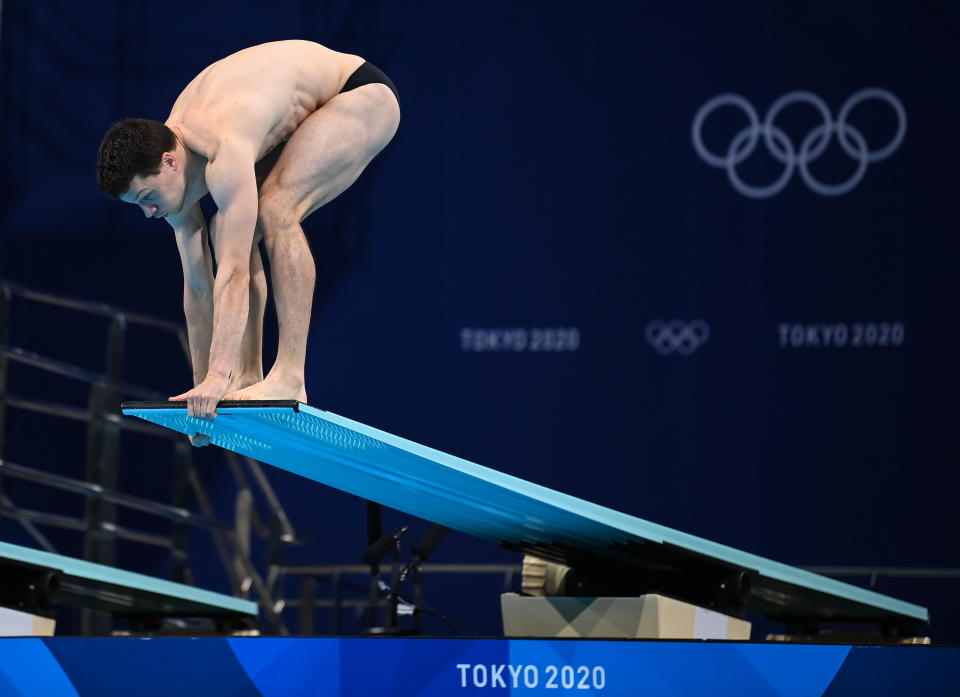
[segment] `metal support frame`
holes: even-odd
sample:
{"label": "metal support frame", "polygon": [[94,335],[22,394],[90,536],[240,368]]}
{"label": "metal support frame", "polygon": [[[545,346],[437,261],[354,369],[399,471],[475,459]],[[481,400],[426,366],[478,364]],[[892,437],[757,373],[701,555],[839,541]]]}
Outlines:
{"label": "metal support frame", "polygon": [[[220,523],[193,463],[192,448],[186,441],[160,428],[122,418],[118,409],[122,397],[161,399],[160,394],[123,380],[125,339],[129,325],[134,324],[174,334],[186,361],[190,360],[186,333],[180,325],[140,314],[124,312],[107,305],[53,295],[0,279],[0,523],[7,517],[19,523],[44,551],[58,552],[36,525],[50,526],[83,533],[83,558],[93,562],[116,566],[116,542],[119,538],[170,550],[173,561],[173,581],[192,584],[188,550],[191,529],[198,528],[209,530],[234,594],[246,597],[255,593],[267,632],[287,634],[282,615],[283,600],[274,601],[276,591],[255,568],[251,557],[254,539],[265,540],[271,578],[277,575],[272,569],[282,564],[285,546],[299,541],[289,519],[258,463],[223,451],[236,488],[233,524]],[[95,372],[11,346],[11,307],[14,298],[108,318],[104,372]],[[6,412],[10,408],[87,423],[86,481],[78,480],[6,461]],[[172,504],[127,495],[117,490],[123,430],[147,434],[172,443]],[[11,364],[24,364],[90,385],[86,409],[9,394],[7,377]],[[85,496],[83,519],[45,511],[32,511],[18,507],[3,490],[4,479],[23,479]],[[118,507],[131,507],[172,521],[169,536],[119,527],[116,520]],[[110,630],[111,618],[107,614],[86,612],[81,618],[84,634],[103,634]],[[252,486],[266,504],[268,516],[262,516]]]}
{"label": "metal support frame", "polygon": [[[174,505],[180,508],[188,508],[191,502],[189,477],[190,461],[190,455],[187,444],[181,440],[175,443],[173,490],[172,500]],[[173,527],[171,538],[173,549],[173,569],[172,574],[173,580],[182,583],[192,583],[193,579],[188,560],[189,525],[184,522],[175,522]]]}
{"label": "metal support frame", "polygon": [[[348,608],[357,611],[358,629],[365,629],[370,626],[367,619],[370,606],[367,585],[360,580],[371,571],[368,565],[349,564],[345,565],[293,565],[280,568],[282,576],[299,577],[299,597],[285,599],[285,607],[298,610],[299,626],[298,635],[313,635],[316,631],[316,610],[330,609],[329,635],[339,635],[344,634],[343,611]],[[447,563],[426,563],[418,566],[418,572],[424,575],[498,575],[503,577],[503,592],[513,592],[517,584],[516,580],[522,569],[519,564]],[[378,589],[376,608],[386,610],[384,599]],[[329,586],[329,594],[321,596],[318,592],[319,582]],[[345,591],[353,592],[350,597],[345,597]],[[358,579],[352,582],[346,579],[352,576]],[[362,613],[363,621],[359,621]]]}
{"label": "metal support frame", "polygon": [[[368,593],[369,598],[366,622],[366,627],[374,627],[379,625],[378,616],[380,591],[379,586],[380,567],[378,559],[369,565],[370,575]],[[367,546],[372,548],[383,535],[382,505],[371,501],[366,501]]]}
{"label": "metal support frame", "polygon": [[[0,458],[6,450],[6,416],[8,404],[7,388],[8,381],[7,377],[8,363],[6,355],[0,354]],[[0,345],[8,345],[10,340],[10,322],[11,290],[6,286],[0,286]],[[0,500],[7,499],[3,494],[3,474],[0,470]],[[2,534],[4,518],[0,515],[0,534]],[[0,16],[2,16],[2,5],[0,5]]]}

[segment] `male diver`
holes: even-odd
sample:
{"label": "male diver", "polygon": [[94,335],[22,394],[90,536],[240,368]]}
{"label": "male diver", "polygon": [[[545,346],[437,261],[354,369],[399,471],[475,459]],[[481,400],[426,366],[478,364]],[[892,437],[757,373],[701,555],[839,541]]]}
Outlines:
{"label": "male diver", "polygon": [[[192,361],[194,387],[170,400],[186,400],[190,416],[213,419],[220,399],[307,400],[303,375],[316,268],[301,226],[303,219],[347,189],[396,133],[401,115],[396,88],[387,76],[359,56],[336,52],[314,42],[291,40],[263,44],[242,50],[206,67],[179,95],[165,123],[131,118],[112,125],[101,143],[98,159],[98,186],[110,196],[140,207],[147,217],[164,218],[174,230],[184,272],[184,306]],[[277,360],[264,378],[262,363],[262,328],[267,284],[257,244],[262,239],[268,252],[279,325]],[[214,277],[207,226],[198,201],[209,193],[217,208],[208,228],[217,266]]]}

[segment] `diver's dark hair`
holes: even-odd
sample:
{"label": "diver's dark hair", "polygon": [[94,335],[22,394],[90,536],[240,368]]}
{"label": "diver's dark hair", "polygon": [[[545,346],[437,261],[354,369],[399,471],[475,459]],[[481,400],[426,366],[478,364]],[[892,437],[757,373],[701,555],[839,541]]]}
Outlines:
{"label": "diver's dark hair", "polygon": [[174,150],[176,138],[172,130],[162,123],[146,119],[124,119],[112,125],[104,137],[100,145],[97,164],[97,187],[113,198],[117,198],[128,190],[133,176],[146,176],[158,173],[163,153]]}

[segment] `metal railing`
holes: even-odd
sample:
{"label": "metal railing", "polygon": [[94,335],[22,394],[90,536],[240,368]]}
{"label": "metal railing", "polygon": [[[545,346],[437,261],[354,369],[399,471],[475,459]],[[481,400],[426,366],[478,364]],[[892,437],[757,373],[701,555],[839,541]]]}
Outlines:
{"label": "metal railing", "polygon": [[[320,565],[282,565],[274,570],[281,578],[290,577],[298,580],[297,595],[282,600],[284,608],[298,611],[298,634],[311,635],[316,633],[318,611],[326,611],[328,615],[327,634],[338,635],[346,634],[343,619],[346,610],[353,610],[356,616],[355,627],[363,624],[362,615],[369,615],[371,603],[368,591],[369,566],[357,564],[324,564]],[[960,580],[960,568],[944,567],[823,566],[798,567],[811,572],[838,578],[870,578],[869,587],[876,588],[880,578],[918,580],[927,579]],[[518,564],[499,564],[467,563],[461,564],[427,563],[420,566],[423,575],[502,575],[502,592],[517,591],[517,580],[522,574],[522,566]],[[387,597],[381,593],[372,609],[383,611]]]}
{"label": "metal railing", "polygon": [[[291,565],[277,567],[277,573],[281,576],[299,577],[299,596],[284,600],[284,607],[299,610],[298,635],[315,635],[317,610],[329,610],[329,635],[340,635],[344,633],[343,611],[350,608],[359,614],[369,614],[369,610],[385,610],[386,596],[380,595],[375,604],[371,606],[368,581],[352,581],[351,577],[369,579],[371,567],[367,565],[351,564],[327,565]],[[485,575],[502,576],[502,592],[516,591],[517,582],[522,570],[521,564],[467,563],[463,564],[447,563],[424,563],[418,568],[423,575]],[[318,587],[321,583],[329,588],[327,596],[318,596]]]}
{"label": "metal railing", "polygon": [[[191,528],[209,531],[234,595],[256,597],[267,632],[288,633],[282,618],[282,600],[275,600],[276,586],[255,568],[252,558],[252,538],[264,540],[268,562],[272,567],[282,562],[284,546],[297,542],[297,534],[258,462],[221,449],[233,482],[233,523],[220,521],[194,464],[191,445],[178,434],[139,420],[126,419],[118,412],[121,399],[161,400],[166,396],[123,379],[126,332],[130,325],[144,326],[174,336],[189,367],[189,348],[185,330],[175,323],[97,303],[41,292],[0,278],[0,523],[5,518],[16,521],[39,547],[54,554],[59,552],[38,525],[83,532],[83,558],[97,563],[116,565],[116,540],[127,540],[170,551],[173,563],[173,581],[192,583],[187,547]],[[36,303],[107,318],[106,359],[102,373],[10,345],[13,301]],[[79,479],[9,461],[7,454],[7,416],[10,409],[86,423],[86,478]],[[172,447],[174,476],[170,503],[121,492],[118,488],[122,432],[135,432],[165,441]],[[87,386],[86,408],[9,392],[11,366],[23,365]],[[85,505],[83,518],[50,511],[31,510],[18,506],[4,490],[4,478],[26,481],[84,497]],[[117,508],[129,508],[169,522],[172,528],[168,535],[117,525]],[[99,634],[109,631],[110,618],[92,613],[83,614],[83,633]],[[255,491],[265,503],[266,513],[256,504]]]}

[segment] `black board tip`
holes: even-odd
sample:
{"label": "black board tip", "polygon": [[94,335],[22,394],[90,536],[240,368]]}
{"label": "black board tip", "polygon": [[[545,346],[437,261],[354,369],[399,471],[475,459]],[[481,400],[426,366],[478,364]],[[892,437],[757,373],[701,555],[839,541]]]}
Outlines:
{"label": "black board tip", "polygon": [[[288,408],[298,413],[301,402],[295,400],[223,400],[217,403],[217,408]],[[121,411],[132,410],[171,409],[182,409],[187,407],[186,401],[133,401],[121,403]]]}

